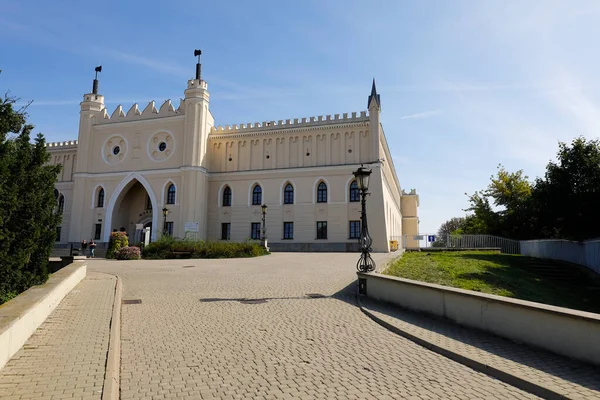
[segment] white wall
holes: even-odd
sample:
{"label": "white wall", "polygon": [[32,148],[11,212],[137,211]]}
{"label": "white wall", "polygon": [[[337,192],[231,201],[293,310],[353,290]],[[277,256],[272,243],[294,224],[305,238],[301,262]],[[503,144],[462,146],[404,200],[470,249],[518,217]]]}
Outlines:
{"label": "white wall", "polygon": [[533,257],[560,260],[569,262],[585,266],[600,274],[600,239],[581,242],[574,242],[566,240],[540,240],[520,241],[521,254]]}

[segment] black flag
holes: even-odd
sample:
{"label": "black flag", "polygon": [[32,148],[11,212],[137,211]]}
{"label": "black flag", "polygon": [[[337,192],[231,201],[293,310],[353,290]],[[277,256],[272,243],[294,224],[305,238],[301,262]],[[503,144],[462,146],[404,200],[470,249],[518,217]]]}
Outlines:
{"label": "black flag", "polygon": [[195,49],[194,52],[194,56],[197,56],[201,55],[201,50],[197,49]]}
{"label": "black flag", "polygon": [[95,68],[95,72],[101,72],[102,70],[102,66],[100,66],[102,65],[98,66]]}

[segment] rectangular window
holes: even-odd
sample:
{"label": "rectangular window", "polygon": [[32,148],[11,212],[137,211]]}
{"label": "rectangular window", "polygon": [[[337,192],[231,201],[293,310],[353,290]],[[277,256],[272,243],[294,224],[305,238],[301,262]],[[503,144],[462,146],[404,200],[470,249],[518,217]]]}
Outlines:
{"label": "rectangular window", "polygon": [[173,236],[173,222],[166,222],[166,229],[169,236]]}
{"label": "rectangular window", "polygon": [[101,234],[102,224],[95,224],[95,229],[94,240],[100,240],[101,238]]}
{"label": "rectangular window", "polygon": [[284,222],[283,224],[284,232],[283,239],[293,239],[293,222]]}
{"label": "rectangular window", "polygon": [[251,223],[251,239],[256,239],[256,240],[260,239],[261,227],[261,223]]}
{"label": "rectangular window", "polygon": [[360,238],[361,230],[360,221],[349,221],[349,238],[352,239],[358,239]]}
{"label": "rectangular window", "polygon": [[55,239],[58,243],[61,239],[61,227],[59,226],[60,227],[56,227],[56,237]]}
{"label": "rectangular window", "polygon": [[327,221],[317,221],[317,239],[327,239]]}
{"label": "rectangular window", "polygon": [[221,240],[230,240],[230,223],[222,223],[221,235]]}

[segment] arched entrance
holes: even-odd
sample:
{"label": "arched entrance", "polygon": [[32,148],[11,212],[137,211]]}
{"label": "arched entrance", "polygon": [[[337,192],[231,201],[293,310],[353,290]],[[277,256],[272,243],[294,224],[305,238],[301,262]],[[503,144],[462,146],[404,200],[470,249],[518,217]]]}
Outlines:
{"label": "arched entrance", "polygon": [[[128,234],[131,245],[142,241],[143,237],[140,233],[139,224],[145,226],[156,227],[158,222],[158,216],[155,211],[158,205],[154,194],[148,182],[140,174],[134,173],[124,179],[118,186],[112,196],[107,206],[104,241],[108,242],[110,233],[115,230],[120,231],[124,230]],[[156,232],[151,230],[151,240],[155,240]],[[148,197],[150,201],[148,205]]]}

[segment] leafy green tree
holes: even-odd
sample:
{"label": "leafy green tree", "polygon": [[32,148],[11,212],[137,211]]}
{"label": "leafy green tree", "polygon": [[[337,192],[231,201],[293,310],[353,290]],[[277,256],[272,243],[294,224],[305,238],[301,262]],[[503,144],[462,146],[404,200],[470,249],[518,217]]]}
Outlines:
{"label": "leafy green tree", "polygon": [[600,167],[600,143],[599,139],[589,140],[583,137],[577,137],[569,144],[560,142],[556,162],[550,162],[547,166],[544,179],[537,178],[534,196],[536,211],[538,216],[537,227],[542,237],[562,238],[576,240],[581,240],[600,237]]}
{"label": "leafy green tree", "polygon": [[436,241],[431,245],[434,247],[447,247],[447,239],[449,235],[461,228],[464,223],[465,217],[455,217],[443,222],[438,230],[436,237]]}
{"label": "leafy green tree", "polygon": [[48,276],[48,259],[55,240],[56,228],[61,219],[56,210],[56,199],[54,193],[54,185],[61,167],[47,164],[50,158],[46,150],[44,137],[39,133],[31,144],[31,133],[33,126],[26,123],[26,108],[15,109],[16,99],[7,93],[0,100],[0,261],[0,304],[15,296],[33,285],[40,284],[46,281]]}

